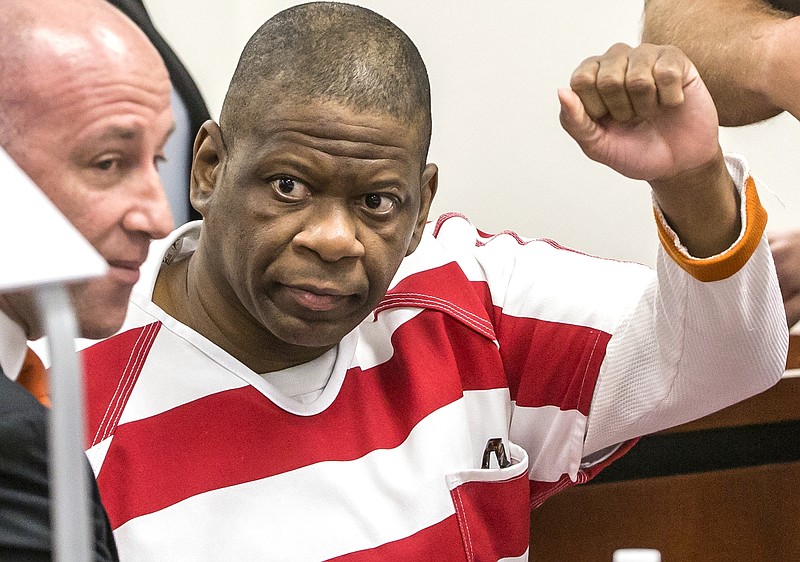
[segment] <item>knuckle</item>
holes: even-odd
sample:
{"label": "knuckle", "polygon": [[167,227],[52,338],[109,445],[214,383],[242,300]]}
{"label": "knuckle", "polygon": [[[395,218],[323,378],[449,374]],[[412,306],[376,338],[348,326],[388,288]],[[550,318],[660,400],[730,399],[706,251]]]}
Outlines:
{"label": "knuckle", "polygon": [[656,91],[656,86],[652,79],[648,76],[637,74],[638,75],[629,76],[626,81],[626,86],[629,91],[636,94],[646,94]]}
{"label": "knuckle", "polygon": [[623,53],[627,53],[633,49],[627,44],[623,42],[618,42],[610,46],[606,53],[611,54],[617,55]]}
{"label": "knuckle", "polygon": [[622,87],[622,82],[618,77],[609,75],[598,75],[596,82],[596,86],[598,90],[605,93],[608,92],[612,92],[618,90]]}
{"label": "knuckle", "polygon": [[594,74],[587,71],[575,71],[570,78],[570,86],[575,92],[585,91],[593,86],[595,79]]}
{"label": "knuckle", "polygon": [[682,58],[686,56],[680,48],[674,45],[662,45],[663,52],[671,57]]}
{"label": "knuckle", "polygon": [[593,81],[599,66],[599,59],[596,57],[590,57],[581,62],[573,72],[570,79],[570,86],[574,83],[583,84]]}
{"label": "knuckle", "polygon": [[680,82],[682,78],[681,70],[673,66],[657,65],[653,70],[653,75],[657,83],[667,86],[672,85]]}

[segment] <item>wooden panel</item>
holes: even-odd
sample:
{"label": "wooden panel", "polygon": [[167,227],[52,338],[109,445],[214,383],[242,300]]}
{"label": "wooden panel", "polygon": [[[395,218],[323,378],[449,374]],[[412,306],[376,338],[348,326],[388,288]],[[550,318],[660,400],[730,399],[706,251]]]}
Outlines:
{"label": "wooden panel", "polygon": [[787,360],[787,369],[800,369],[800,335],[795,334],[790,336],[789,349]]}
{"label": "wooden panel", "polygon": [[[584,485],[564,491],[549,500],[531,515],[531,560],[553,562],[610,562],[614,549],[628,547],[646,547],[660,549],[663,562],[769,562],[800,561],[800,465],[795,448],[794,456],[784,458],[787,462],[701,472],[686,470],[681,474]],[[776,438],[751,443],[753,453],[762,451],[768,441],[782,450],[790,448],[783,444],[800,438],[791,422],[800,420],[800,376],[786,376],[774,388],[699,420],[662,432],[677,449],[697,436],[717,436],[734,432],[744,440],[765,431]],[[800,369],[800,335],[790,338],[787,369]],[[641,465],[635,446],[622,462],[632,457],[636,473]],[[688,452],[675,450],[675,455]]]}
{"label": "wooden panel", "polygon": [[614,550],[623,547],[649,547],[661,550],[663,562],[778,562],[800,560],[800,462],[703,473],[583,486],[567,490],[552,498],[532,514],[530,560],[553,562],[610,562]]}

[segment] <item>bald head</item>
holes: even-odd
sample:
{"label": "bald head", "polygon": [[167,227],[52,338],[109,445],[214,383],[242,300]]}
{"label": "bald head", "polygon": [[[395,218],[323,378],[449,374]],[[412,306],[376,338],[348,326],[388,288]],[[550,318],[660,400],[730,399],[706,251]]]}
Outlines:
{"label": "bald head", "polygon": [[46,111],[51,95],[50,84],[68,75],[106,70],[110,65],[118,67],[132,66],[132,62],[151,64],[167,76],[162,60],[144,33],[123,14],[104,0],[3,0],[0,4],[0,109],[0,144],[5,147],[14,141],[27,124],[24,120],[36,117],[42,110]]}
{"label": "bald head", "polygon": [[[125,316],[128,298],[152,239],[166,236],[173,224],[156,166],[173,125],[170,104],[171,84],[162,59],[145,35],[127,17],[103,0],[1,0],[0,5],[0,144],[105,259],[110,267],[107,276],[70,286],[82,336],[91,338],[106,337],[119,328]],[[30,295],[24,294],[0,294],[0,309],[25,328],[30,340],[42,334]],[[33,223],[30,228],[47,228]]]}
{"label": "bald head", "polygon": [[417,49],[408,36],[390,21],[367,9],[353,5],[329,2],[315,2],[292,7],[279,13],[265,23],[251,38],[245,47],[227,93],[221,114],[220,125],[232,143],[238,131],[258,116],[258,112],[272,104],[312,101],[334,101],[357,111],[387,114],[419,128],[421,147],[424,162],[430,138],[431,123],[429,82],[425,66]]}

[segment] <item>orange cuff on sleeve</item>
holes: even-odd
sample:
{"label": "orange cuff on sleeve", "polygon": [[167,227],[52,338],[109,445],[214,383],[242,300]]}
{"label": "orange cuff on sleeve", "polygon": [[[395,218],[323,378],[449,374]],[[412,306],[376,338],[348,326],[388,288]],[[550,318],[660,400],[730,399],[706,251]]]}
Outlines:
{"label": "orange cuff on sleeve", "polygon": [[737,273],[750,258],[757,247],[767,224],[767,213],[759,200],[754,180],[749,176],[745,183],[745,216],[741,218],[746,222],[744,232],[737,242],[729,249],[713,257],[701,259],[689,257],[678,249],[675,243],[674,238],[656,212],[656,218],[659,239],[667,254],[683,269],[692,276],[702,282],[707,282],[723,280]]}

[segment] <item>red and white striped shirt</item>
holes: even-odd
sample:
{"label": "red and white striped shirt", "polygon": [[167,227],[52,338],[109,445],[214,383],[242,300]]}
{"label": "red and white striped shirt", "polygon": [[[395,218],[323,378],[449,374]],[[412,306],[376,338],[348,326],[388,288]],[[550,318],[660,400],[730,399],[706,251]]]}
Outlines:
{"label": "red and white striped shirt", "polygon": [[[561,488],[587,480],[630,447],[637,436],[696,418],[767,388],[781,376],[786,350],[786,327],[780,295],[764,233],[765,216],[749,179],[743,234],[731,250],[707,261],[684,257],[664,222],[658,223],[666,251],[662,250],[656,273],[641,265],[601,259],[565,249],[550,241],[524,239],[512,233],[484,235],[459,215],[444,216],[429,225],[418,249],[405,260],[378,309],[339,344],[323,390],[311,403],[297,401],[199,334],[163,312],[149,300],[162,256],[172,261],[192,252],[201,223],[187,224],[151,250],[151,267],[134,296],[123,331],[83,351],[88,379],[88,450],[123,560],[403,560],[527,560],[529,511]],[[479,468],[488,438],[502,438],[513,464],[506,468]],[[312,375],[318,364],[297,367],[292,376]]]}

